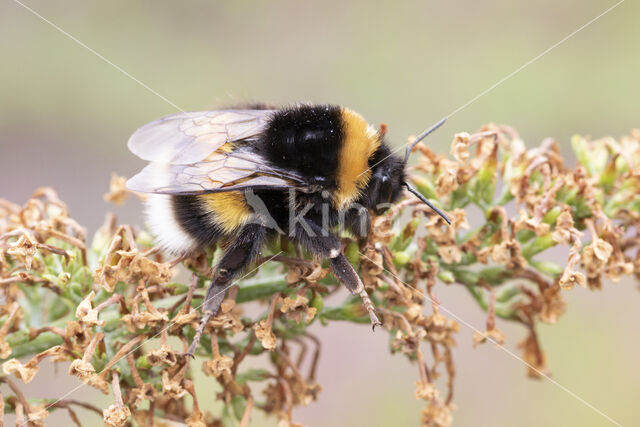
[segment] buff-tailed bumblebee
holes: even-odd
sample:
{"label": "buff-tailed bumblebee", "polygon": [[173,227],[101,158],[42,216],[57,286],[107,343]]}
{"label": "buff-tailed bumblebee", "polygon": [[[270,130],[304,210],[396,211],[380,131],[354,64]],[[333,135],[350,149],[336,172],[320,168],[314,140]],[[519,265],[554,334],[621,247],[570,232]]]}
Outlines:
{"label": "buff-tailed bumblebee", "polygon": [[[131,190],[148,193],[147,221],[160,246],[171,253],[184,254],[219,243],[225,248],[216,268],[203,305],[203,318],[189,353],[193,353],[205,325],[218,310],[232,279],[256,259],[269,239],[284,233],[295,244],[317,256],[329,259],[333,275],[353,293],[361,297],[374,326],[380,324],[361,280],[343,253],[341,241],[336,233],[340,227],[363,239],[369,231],[370,215],[381,214],[400,198],[404,187],[430,206],[448,222],[448,218],[407,183],[406,166],[410,148],[406,152],[404,159],[394,154],[384,140],[384,126],[377,130],[351,109],[328,105],[297,105],[283,108],[256,107],[172,114],[143,126],[134,133],[127,144],[134,154],[151,163],[126,183]],[[414,144],[440,125],[442,121],[420,136]]]}

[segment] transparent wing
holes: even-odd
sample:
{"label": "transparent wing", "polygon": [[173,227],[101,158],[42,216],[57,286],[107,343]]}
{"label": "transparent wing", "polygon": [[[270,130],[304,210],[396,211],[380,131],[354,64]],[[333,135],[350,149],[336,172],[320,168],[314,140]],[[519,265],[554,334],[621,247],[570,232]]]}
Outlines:
{"label": "transparent wing", "polygon": [[308,183],[299,175],[291,171],[272,167],[258,154],[246,151],[242,152],[237,151],[228,153],[213,153],[204,161],[186,165],[154,162],[151,163],[127,182],[127,187],[134,191],[149,193],[170,194],[197,194],[245,189],[250,188],[263,188],[276,189],[295,188],[304,189],[308,187]]}
{"label": "transparent wing", "polygon": [[262,132],[274,110],[218,110],[210,111],[179,113],[169,115],[149,123],[138,129],[130,138],[128,142],[129,149],[140,158],[150,161],[175,164],[190,164],[202,161],[227,142],[231,142],[252,139]]}

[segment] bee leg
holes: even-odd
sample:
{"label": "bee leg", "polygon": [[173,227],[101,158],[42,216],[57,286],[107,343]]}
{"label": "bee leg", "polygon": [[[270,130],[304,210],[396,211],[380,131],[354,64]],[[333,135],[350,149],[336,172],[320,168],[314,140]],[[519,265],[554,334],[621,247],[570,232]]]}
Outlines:
{"label": "bee leg", "polygon": [[310,221],[306,221],[306,224],[310,230],[311,234],[301,226],[296,227],[294,231],[294,240],[306,249],[313,253],[330,259],[331,266],[333,273],[340,282],[353,294],[359,295],[370,317],[373,329],[382,325],[375,312],[375,308],[359,276],[342,252],[342,245],[339,238],[329,233],[319,225]]}
{"label": "bee leg", "polygon": [[361,244],[365,242],[370,230],[371,222],[369,213],[367,209],[361,208],[363,209],[350,209],[346,212],[345,219],[345,228],[350,231],[358,239],[358,243]]}
{"label": "bee leg", "polygon": [[342,284],[346,286],[352,294],[358,294],[362,300],[363,304],[369,315],[371,320],[373,331],[378,326],[383,326],[376,315],[374,306],[360,278],[355,270],[344,255],[341,253],[336,257],[331,259],[331,267],[334,274]]}
{"label": "bee leg", "polygon": [[202,317],[191,344],[186,355],[193,357],[193,355],[208,322],[218,311],[227,291],[233,284],[232,279],[258,256],[264,244],[266,237],[266,229],[258,224],[248,224],[240,232],[234,243],[226,249],[224,254],[218,264],[211,283],[208,288],[202,306]]}

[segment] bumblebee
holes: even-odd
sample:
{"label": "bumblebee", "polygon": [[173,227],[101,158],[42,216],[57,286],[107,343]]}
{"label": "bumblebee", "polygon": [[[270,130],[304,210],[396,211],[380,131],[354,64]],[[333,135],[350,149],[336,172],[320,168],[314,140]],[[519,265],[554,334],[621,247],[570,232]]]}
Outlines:
{"label": "bumblebee", "polygon": [[[295,244],[318,257],[329,260],[333,274],[351,293],[360,295],[374,327],[380,324],[371,301],[360,278],[345,256],[336,230],[341,228],[362,239],[368,235],[371,215],[380,215],[400,198],[404,187],[430,206],[448,222],[448,218],[407,183],[406,166],[411,147],[407,149],[404,159],[394,154],[384,139],[385,126],[378,131],[367,123],[361,115],[349,109],[331,105],[296,105],[279,109],[257,105],[246,108],[173,114],[144,125],[133,134],[128,142],[129,150],[151,163],[127,182],[128,189],[149,194],[146,212],[147,221],[158,243],[164,250],[176,254],[184,254],[222,242],[225,250],[216,267],[202,307],[202,320],[189,351],[191,355],[206,324],[217,312],[227,289],[238,274],[256,259],[268,240],[284,233]],[[417,138],[414,145],[441,124],[443,120]]]}

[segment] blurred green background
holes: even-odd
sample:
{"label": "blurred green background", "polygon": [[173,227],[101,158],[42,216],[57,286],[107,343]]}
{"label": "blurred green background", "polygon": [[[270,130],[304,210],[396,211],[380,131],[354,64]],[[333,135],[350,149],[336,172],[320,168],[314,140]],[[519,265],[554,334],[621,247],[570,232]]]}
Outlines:
{"label": "blurred green background", "polygon": [[[343,104],[363,114],[372,123],[387,122],[390,139],[397,145],[453,111],[614,4],[612,0],[392,2],[366,1],[337,2],[265,1],[250,2],[82,1],[24,0],[27,5],[184,110],[214,109],[217,105],[246,101],[285,103],[304,101]],[[140,207],[135,201],[117,209],[102,202],[112,170],[129,177],[144,164],[127,151],[126,139],[138,126],[177,109],[11,0],[0,3],[0,196],[22,204],[37,186],[50,185],[57,189],[77,219],[94,231],[108,209],[115,209],[122,221],[141,224]],[[447,151],[454,132],[473,131],[488,121],[513,125],[530,146],[547,136],[555,137],[570,157],[568,141],[573,133],[619,136],[640,125],[640,49],[639,2],[627,1],[449,119],[446,125],[427,141],[438,151]],[[639,294],[634,282],[606,283],[603,293],[576,289],[566,294],[569,310],[557,325],[541,327],[540,334],[555,381],[624,425],[637,423],[637,403],[640,392]],[[388,355],[386,334],[371,334],[368,327],[335,324],[328,328],[313,327],[324,343],[318,378],[324,389],[318,402],[294,412],[294,419],[310,426],[386,425],[418,425],[420,404],[412,395],[418,369],[402,358]],[[525,378],[525,366],[491,344],[472,350],[470,329],[463,327],[458,339],[454,426],[612,425],[602,416],[550,381],[535,381]],[[483,329],[484,317],[462,289],[438,287],[441,304],[478,329]],[[51,370],[48,383],[30,384],[27,390],[42,397],[58,396],[78,385],[63,372],[56,377]],[[524,330],[500,323],[508,338],[506,347],[515,351]],[[72,397],[96,395],[83,388]],[[255,425],[272,425],[274,421],[257,419]],[[94,415],[85,418],[100,424]]]}

